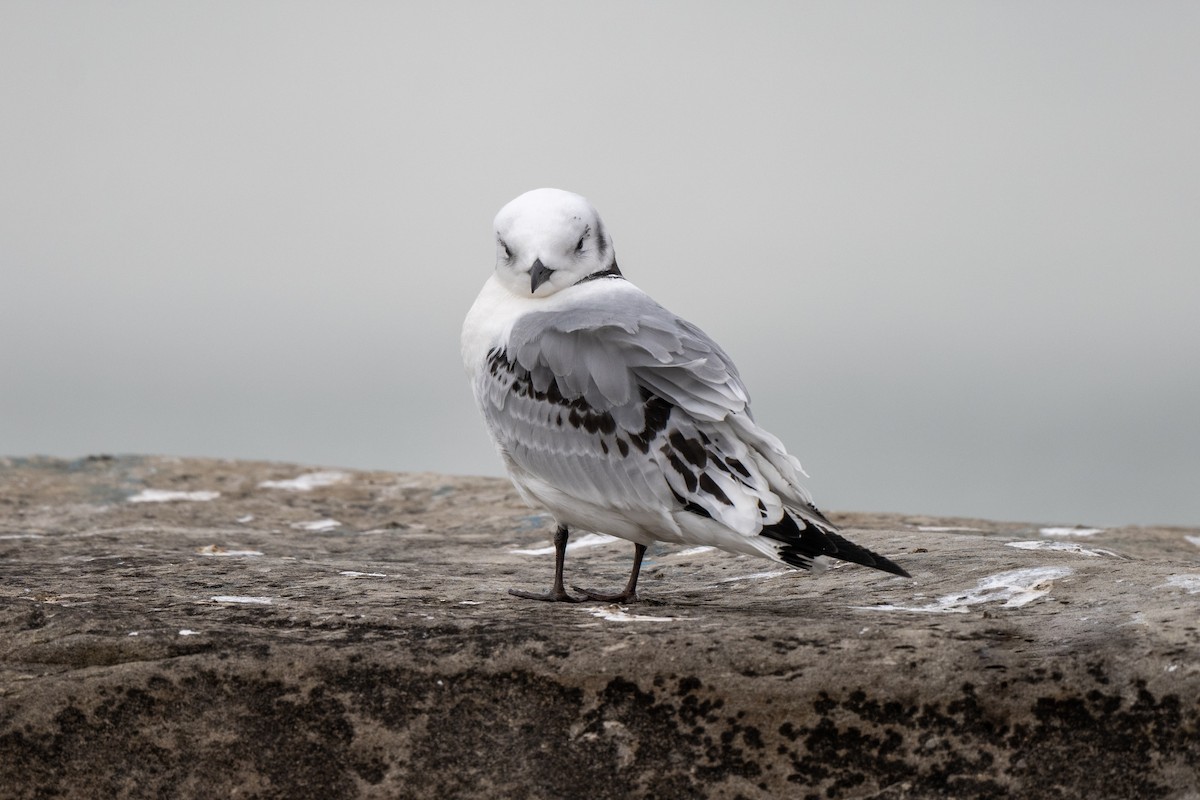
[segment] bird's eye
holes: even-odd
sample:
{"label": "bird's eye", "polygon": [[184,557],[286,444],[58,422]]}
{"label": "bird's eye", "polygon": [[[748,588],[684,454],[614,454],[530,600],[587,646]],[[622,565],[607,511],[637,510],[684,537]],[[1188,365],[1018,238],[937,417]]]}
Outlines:
{"label": "bird's eye", "polygon": [[505,258],[511,259],[512,255],[511,251],[506,243],[502,240],[498,239],[498,242],[503,249],[505,254]]}
{"label": "bird's eye", "polygon": [[584,242],[586,238],[586,234],[580,238],[575,249],[575,253],[582,253],[584,246]]}

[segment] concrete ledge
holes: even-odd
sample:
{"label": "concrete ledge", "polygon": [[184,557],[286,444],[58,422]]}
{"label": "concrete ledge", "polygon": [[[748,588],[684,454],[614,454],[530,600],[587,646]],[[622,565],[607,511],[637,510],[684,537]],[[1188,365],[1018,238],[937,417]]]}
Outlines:
{"label": "concrete ledge", "polygon": [[[972,520],[834,513],[853,539],[898,560],[915,575],[911,581],[850,565],[809,576],[746,557],[664,548],[651,552],[640,589],[648,602],[632,607],[532,603],[505,595],[508,586],[540,589],[549,584],[552,556],[520,552],[549,547],[549,521],[525,508],[503,480],[419,474],[332,472],[278,464],[105,456],[78,461],[0,459],[0,788],[3,798],[184,797],[390,798],[394,797],[1059,798],[1200,797],[1200,531],[1156,527],[1087,531]],[[633,547],[620,542],[573,548],[566,565],[573,584],[615,588],[623,582]]]}

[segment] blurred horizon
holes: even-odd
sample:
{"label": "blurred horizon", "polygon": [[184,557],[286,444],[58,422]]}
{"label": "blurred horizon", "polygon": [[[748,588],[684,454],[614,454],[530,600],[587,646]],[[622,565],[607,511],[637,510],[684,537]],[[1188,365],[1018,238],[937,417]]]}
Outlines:
{"label": "blurred horizon", "polygon": [[733,356],[752,395],[755,418],[803,462],[822,508],[1088,525],[1200,525],[1200,47],[1200,6],[1172,3],[654,3],[569,4],[521,1],[508,4],[262,3],[0,3],[0,430],[0,455],[157,454],[280,461],[331,467],[503,475],[470,395],[457,348],[462,319],[493,265],[493,214],[526,189],[552,185],[587,196],[605,219],[625,275],[669,309],[703,328]]}

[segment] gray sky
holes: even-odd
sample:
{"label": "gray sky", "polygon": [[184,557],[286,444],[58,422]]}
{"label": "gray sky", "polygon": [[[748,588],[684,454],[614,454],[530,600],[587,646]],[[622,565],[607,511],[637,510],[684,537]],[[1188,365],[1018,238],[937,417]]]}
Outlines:
{"label": "gray sky", "polygon": [[104,451],[257,458],[351,467],[501,474],[464,379],[457,346],[461,319],[493,265],[492,217],[502,204],[531,187],[554,186],[587,195],[605,218],[627,277],[720,340],[741,367],[759,420],[803,460],[823,507],[1094,524],[1200,522],[1200,3],[344,3],[58,3],[1,1],[0,10],[0,453],[75,456]]}

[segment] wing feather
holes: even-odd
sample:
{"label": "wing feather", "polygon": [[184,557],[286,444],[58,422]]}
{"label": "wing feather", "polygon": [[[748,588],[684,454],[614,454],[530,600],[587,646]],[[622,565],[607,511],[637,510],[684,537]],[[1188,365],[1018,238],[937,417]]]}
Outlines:
{"label": "wing feather", "polygon": [[527,313],[514,323],[506,343],[488,353],[488,367],[478,372],[476,391],[488,424],[505,458],[515,467],[514,476],[527,475],[565,497],[616,513],[627,512],[660,521],[651,537],[680,542],[690,534],[730,549],[765,553],[795,566],[810,567],[815,556],[827,554],[885,568],[892,563],[845,541],[815,507],[799,480],[804,471],[776,438],[757,426],[749,414],[747,392],[730,358],[703,331],[669,313],[642,292],[622,292],[619,303],[608,301],[561,310]]}

